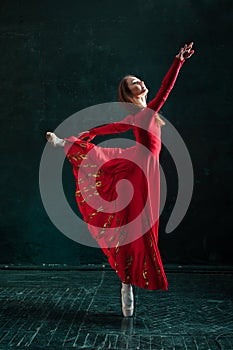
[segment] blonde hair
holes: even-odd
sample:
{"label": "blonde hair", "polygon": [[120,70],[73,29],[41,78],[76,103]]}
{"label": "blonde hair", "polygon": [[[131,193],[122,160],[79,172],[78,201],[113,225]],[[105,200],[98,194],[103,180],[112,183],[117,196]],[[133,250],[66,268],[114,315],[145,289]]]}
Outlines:
{"label": "blonde hair", "polygon": [[[143,106],[139,103],[138,99],[134,98],[128,86],[127,79],[133,75],[125,75],[127,76],[123,77],[119,84],[118,89],[118,101],[120,102],[131,103],[141,108],[145,106]],[[158,126],[162,126],[166,124],[165,123],[161,118],[158,112],[157,113],[156,111],[155,116],[157,123]],[[131,108],[128,109],[131,111]],[[135,112],[135,107],[134,110]]]}

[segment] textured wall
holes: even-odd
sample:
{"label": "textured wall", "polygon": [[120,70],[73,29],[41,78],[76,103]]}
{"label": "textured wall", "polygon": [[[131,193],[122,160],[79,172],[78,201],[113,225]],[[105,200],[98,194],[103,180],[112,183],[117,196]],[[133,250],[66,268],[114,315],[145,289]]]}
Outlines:
{"label": "textured wall", "polygon": [[[51,263],[72,264],[101,262],[105,260],[99,250],[82,246],[70,240],[58,231],[50,221],[42,205],[38,184],[39,161],[45,144],[44,134],[46,130],[52,130],[66,118],[80,109],[99,103],[116,101],[116,89],[120,78],[127,73],[131,72],[144,78],[150,88],[152,97],[159,87],[161,80],[182,43],[193,40],[195,43],[196,54],[183,68],[173,92],[163,110],[164,115],[177,127],[189,150],[194,167],[195,183],[193,197],[188,213],[178,228],[171,234],[164,234],[164,228],[175,201],[176,191],[176,171],[165,149],[161,155],[161,162],[167,169],[167,179],[170,183],[169,195],[160,226],[160,246],[164,261],[186,263],[233,263],[231,248],[233,239],[231,234],[232,190],[232,165],[231,102],[232,90],[231,25],[233,18],[232,1],[206,0],[172,0],[86,1],[73,0],[45,1],[9,1],[0,1],[1,45],[0,66],[1,88],[1,130],[0,144],[1,154],[1,248],[0,263],[29,264]],[[66,164],[64,177],[70,185],[70,202],[73,194],[73,180],[69,164]]]}

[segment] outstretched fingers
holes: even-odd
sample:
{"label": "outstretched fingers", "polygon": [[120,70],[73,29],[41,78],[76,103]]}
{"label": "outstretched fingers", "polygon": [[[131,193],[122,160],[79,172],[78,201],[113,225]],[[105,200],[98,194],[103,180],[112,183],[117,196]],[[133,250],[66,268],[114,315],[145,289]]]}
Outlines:
{"label": "outstretched fingers", "polygon": [[194,53],[195,52],[192,48],[193,46],[193,42],[188,43],[190,44],[185,44],[184,46],[180,48],[179,54],[177,55],[181,60],[190,58]]}

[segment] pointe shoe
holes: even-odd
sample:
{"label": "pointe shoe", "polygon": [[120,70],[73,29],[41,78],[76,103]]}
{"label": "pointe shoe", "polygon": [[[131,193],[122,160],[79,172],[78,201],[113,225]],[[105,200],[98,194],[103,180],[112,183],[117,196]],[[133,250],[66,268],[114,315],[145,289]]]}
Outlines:
{"label": "pointe shoe", "polygon": [[122,308],[122,312],[125,318],[126,317],[130,317],[133,315],[134,309],[134,300],[133,289],[131,285],[122,283],[121,294]]}
{"label": "pointe shoe", "polygon": [[64,147],[65,143],[66,142],[62,139],[58,138],[55,134],[51,132],[47,132],[46,134],[46,138],[49,143],[50,143],[55,147],[59,146]]}

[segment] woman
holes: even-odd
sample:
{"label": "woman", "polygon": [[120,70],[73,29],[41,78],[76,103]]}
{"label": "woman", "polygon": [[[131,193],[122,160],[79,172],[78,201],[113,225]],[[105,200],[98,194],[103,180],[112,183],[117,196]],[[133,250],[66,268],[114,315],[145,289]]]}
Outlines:
{"label": "woman", "polygon": [[[111,266],[117,273],[122,282],[121,295],[123,316],[128,317],[133,315],[134,307],[134,299],[132,285],[151,290],[168,290],[168,285],[158,247],[158,234],[160,191],[159,156],[161,145],[160,135],[163,122],[158,113],[165,102],[176,81],[179,71],[186,59],[191,57],[194,52],[192,42],[183,46],[176,56],[173,63],[165,77],[157,94],[148,105],[146,101],[148,92],[144,82],[134,76],[130,75],[123,78],[118,89],[118,97],[120,102],[130,103],[138,107],[137,111],[129,115],[121,122],[108,124],[82,133],[75,137],[60,139],[53,133],[47,132],[46,137],[49,142],[55,146],[62,146],[69,160],[73,166],[73,171],[76,181],[76,198],[79,209],[88,225],[89,230],[106,255]],[[136,145],[127,149],[115,148],[105,148],[96,146],[90,142],[96,135],[109,134],[125,132],[129,129],[133,130],[136,140]],[[116,190],[116,187],[123,178],[130,181],[134,189],[131,201],[122,207],[119,198],[127,202],[128,196],[127,188],[124,184]],[[88,198],[92,199],[96,209],[89,205]],[[98,206],[98,200],[101,204],[101,199],[104,199],[105,207]],[[100,171],[93,172],[94,168],[99,166]],[[91,177],[95,177],[95,183],[90,181]]]}

